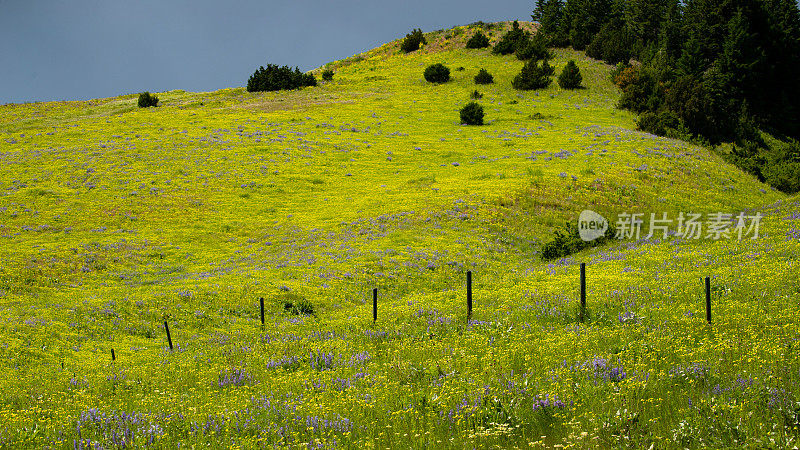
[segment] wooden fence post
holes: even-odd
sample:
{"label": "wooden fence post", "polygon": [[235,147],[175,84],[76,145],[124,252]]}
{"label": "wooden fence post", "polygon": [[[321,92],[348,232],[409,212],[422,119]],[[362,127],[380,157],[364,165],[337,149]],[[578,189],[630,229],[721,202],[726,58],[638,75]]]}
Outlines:
{"label": "wooden fence post", "polygon": [[262,296],[260,299],[260,317],[262,329],[264,327],[265,323],[264,303],[264,299]]}
{"label": "wooden fence post", "polygon": [[377,322],[378,312],[378,289],[374,287],[373,292],[373,322]]}
{"label": "wooden fence post", "polygon": [[709,324],[712,322],[711,309],[711,296],[710,277],[705,277],[705,289],[706,311],[706,319]]}
{"label": "wooden fence post", "polygon": [[472,272],[467,270],[467,323],[471,320],[473,306],[472,297]]}
{"label": "wooden fence post", "polygon": [[166,332],[169,345],[171,352],[173,349],[173,345],[170,332],[167,321],[164,321],[165,330]]}
{"label": "wooden fence post", "polygon": [[581,262],[580,269],[580,322],[583,323],[585,319],[586,305],[586,264]]}

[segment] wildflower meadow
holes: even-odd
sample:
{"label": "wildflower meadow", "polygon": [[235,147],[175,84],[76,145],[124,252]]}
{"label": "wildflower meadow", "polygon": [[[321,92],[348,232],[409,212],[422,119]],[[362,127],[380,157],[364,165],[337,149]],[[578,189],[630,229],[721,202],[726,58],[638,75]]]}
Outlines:
{"label": "wildflower meadow", "polygon": [[[568,49],[554,49],[556,74],[572,59],[581,70],[583,89],[515,90],[510,83],[524,62],[464,46],[479,28],[495,43],[509,23],[462,26],[426,34],[427,45],[409,54],[399,51],[400,40],[318,69],[334,71],[331,80],[294,91],[248,92],[242,87],[211,92],[159,91],[157,107],[137,108],[137,94],[85,101],[0,105],[0,424],[0,448],[635,448],[792,448],[800,445],[800,266],[800,199],[778,192],[724,161],[717,150],[636,131],[634,114],[615,108],[620,94],[609,78],[612,67]],[[644,232],[545,262],[541,247],[588,208],[609,219],[624,214],[762,215],[758,237],[716,239]],[[483,125],[461,125],[458,111],[472,100],[484,107]],[[423,70],[435,62],[450,68],[450,82],[426,83]],[[586,269],[585,312],[581,308],[580,264]],[[476,86],[473,78],[485,68],[495,82]],[[711,323],[706,319],[705,277],[710,278]],[[472,312],[466,308],[469,271]]]}

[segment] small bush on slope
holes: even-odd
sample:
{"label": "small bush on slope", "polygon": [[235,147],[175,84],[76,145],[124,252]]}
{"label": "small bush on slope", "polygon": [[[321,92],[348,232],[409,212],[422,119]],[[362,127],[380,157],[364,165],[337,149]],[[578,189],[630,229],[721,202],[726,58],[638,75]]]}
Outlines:
{"label": "small bush on slope", "polygon": [[489,38],[480,31],[478,31],[467,41],[466,46],[467,49],[476,49],[485,48],[489,46]]}
{"label": "small bush on slope", "polygon": [[424,77],[428,82],[435,83],[442,83],[446,82],[450,80],[450,71],[447,67],[440,63],[436,63],[428,66],[424,72]]}
{"label": "small bush on slope", "polygon": [[153,107],[157,106],[158,102],[158,97],[148,92],[141,92],[138,98],[138,107],[143,108],[149,107]]}
{"label": "small bush on slope", "polygon": [[474,82],[477,84],[489,84],[493,83],[493,77],[486,69],[482,68],[474,78]]}
{"label": "small bush on slope", "polygon": [[475,102],[471,102],[466,105],[460,110],[460,116],[462,124],[473,125],[483,125],[484,112],[482,106]]}
{"label": "small bush on slope", "polygon": [[580,236],[578,228],[574,223],[567,222],[563,230],[556,230],[554,240],[546,243],[542,248],[541,256],[544,261],[562,258],[588,248],[598,246],[606,242],[614,237],[616,232],[610,225],[604,236],[590,242],[584,241]]}
{"label": "small bush on slope", "polygon": [[427,42],[421,30],[422,29],[414,29],[411,33],[407,34],[402,43],[401,44],[401,50],[405,53],[409,53],[418,50],[420,46],[426,44]]}

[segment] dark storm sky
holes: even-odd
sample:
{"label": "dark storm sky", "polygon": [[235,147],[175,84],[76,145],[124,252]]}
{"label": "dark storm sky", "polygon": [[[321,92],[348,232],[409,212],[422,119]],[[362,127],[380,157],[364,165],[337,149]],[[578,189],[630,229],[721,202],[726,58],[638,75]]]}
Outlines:
{"label": "dark storm sky", "polygon": [[155,92],[177,89],[204,91],[245,85],[248,77],[258,66],[273,63],[309,70],[331,61],[344,58],[403,36],[416,26],[427,32],[478,21],[529,20],[534,1],[485,0],[333,1],[233,1],[217,2],[205,0],[0,0],[0,103],[57,100],[73,100],[106,97],[149,90]]}

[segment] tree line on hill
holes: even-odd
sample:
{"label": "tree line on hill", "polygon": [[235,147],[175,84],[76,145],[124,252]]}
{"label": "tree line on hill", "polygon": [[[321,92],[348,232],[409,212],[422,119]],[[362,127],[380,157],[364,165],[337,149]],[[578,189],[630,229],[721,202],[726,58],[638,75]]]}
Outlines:
{"label": "tree line on hill", "polygon": [[[540,31],[548,46],[585,50],[588,56],[617,65],[612,77],[623,93],[618,106],[640,114],[637,126],[643,131],[707,144],[734,143],[726,157],[738,166],[779,189],[788,192],[800,192],[800,145],[796,140],[800,135],[800,11],[794,0],[537,0],[531,17],[540,24]],[[764,137],[762,129],[778,139]]]}
{"label": "tree line on hill", "polygon": [[[521,29],[517,22],[491,49],[497,55],[514,54],[526,64],[511,84],[517,89],[540,89],[548,86],[554,70],[547,62],[553,56],[548,47],[570,47],[585,51],[588,56],[616,65],[611,78],[623,90],[618,106],[639,114],[638,129],[656,134],[713,146],[723,143],[732,143],[724,157],[776,188],[788,192],[800,192],[800,104],[800,11],[795,0],[535,0],[532,18],[540,24],[539,31],[533,35]],[[269,91],[317,85],[313,74],[271,64],[257,70],[247,82],[247,91]],[[401,43],[401,52],[410,53],[427,43],[421,30],[415,28]],[[580,87],[580,74],[573,62],[558,81],[563,88]],[[489,47],[489,39],[479,31],[467,43],[467,48]],[[322,78],[328,82],[334,74],[326,70]],[[426,78],[443,75],[431,72]]]}

